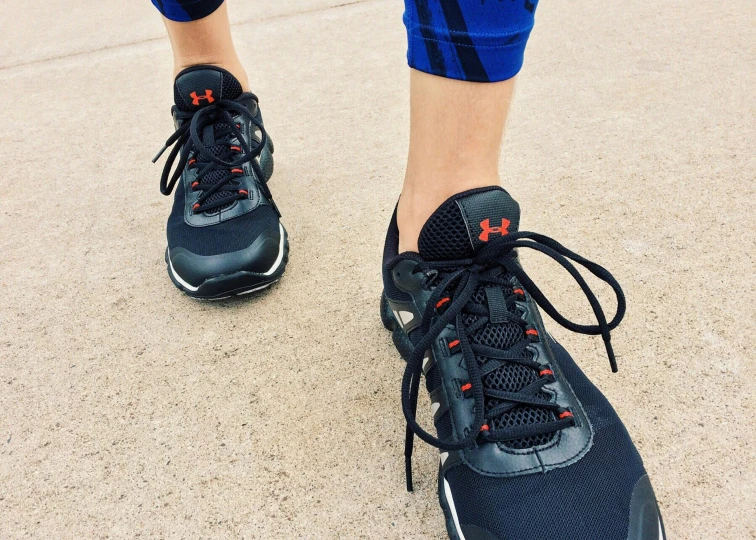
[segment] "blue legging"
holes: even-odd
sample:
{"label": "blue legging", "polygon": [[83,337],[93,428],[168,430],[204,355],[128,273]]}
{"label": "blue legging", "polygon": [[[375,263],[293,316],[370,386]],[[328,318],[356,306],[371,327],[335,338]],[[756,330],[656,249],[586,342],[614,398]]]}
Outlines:
{"label": "blue legging", "polygon": [[[538,0],[405,0],[404,20],[408,36],[408,63],[412,68],[443,77],[478,82],[492,82],[506,80],[517,74],[522,66],[525,47],[534,22],[534,14]],[[183,22],[200,19],[212,13],[222,4],[223,0],[151,0],[164,16],[171,20]]]}

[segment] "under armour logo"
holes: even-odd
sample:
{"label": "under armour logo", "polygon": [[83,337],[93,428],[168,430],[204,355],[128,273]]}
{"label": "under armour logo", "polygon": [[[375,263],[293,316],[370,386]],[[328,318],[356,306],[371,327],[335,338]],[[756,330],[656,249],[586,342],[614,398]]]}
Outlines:
{"label": "under armour logo", "polygon": [[501,225],[500,227],[496,226],[492,227],[490,225],[490,219],[483,220],[480,224],[482,231],[480,235],[479,234],[479,239],[484,242],[489,242],[489,235],[493,233],[497,233],[503,236],[508,234],[508,228],[510,224],[510,221],[502,217]]}
{"label": "under armour logo", "polygon": [[212,103],[216,100],[212,96],[212,90],[206,89],[204,95],[199,95],[194,91],[189,95],[192,99],[192,103],[195,107],[200,105],[200,100],[207,100],[208,104]]}

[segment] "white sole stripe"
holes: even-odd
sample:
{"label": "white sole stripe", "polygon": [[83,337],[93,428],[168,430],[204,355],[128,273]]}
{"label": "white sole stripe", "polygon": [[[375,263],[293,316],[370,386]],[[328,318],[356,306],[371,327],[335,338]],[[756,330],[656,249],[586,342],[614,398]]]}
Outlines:
{"label": "white sole stripe", "polygon": [[175,280],[181,284],[185,288],[190,291],[195,292],[199,289],[199,286],[195,287],[190,284],[183,279],[175,270],[172,265],[171,257],[169,252],[168,260],[169,266],[171,273]]}
{"label": "white sole stripe", "polygon": [[283,226],[279,223],[280,242],[279,247],[279,252],[277,258],[274,262],[273,266],[266,272],[263,275],[267,276],[273,274],[278,268],[283,260],[285,239],[285,234]]}
{"label": "white sole stripe", "polygon": [[[272,275],[280,266],[282,262],[284,254],[285,238],[284,230],[282,224],[279,223],[280,238],[279,251],[276,259],[270,269],[261,275],[267,276]],[[175,270],[172,264],[169,251],[168,262],[171,274],[177,282],[181,284],[183,287],[192,292],[196,292],[199,288],[199,286],[195,287],[184,280]],[[263,286],[240,294],[246,294],[264,287],[268,285]]]}
{"label": "white sole stripe", "polygon": [[461,530],[456,510],[449,485],[444,477],[444,491],[448,506],[452,516],[459,540],[466,540]]}

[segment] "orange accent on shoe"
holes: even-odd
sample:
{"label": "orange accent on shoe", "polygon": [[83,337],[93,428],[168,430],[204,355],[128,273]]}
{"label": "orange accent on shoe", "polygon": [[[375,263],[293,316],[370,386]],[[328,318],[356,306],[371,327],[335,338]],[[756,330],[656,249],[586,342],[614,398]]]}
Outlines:
{"label": "orange accent on shoe", "polygon": [[449,343],[448,347],[450,348],[450,349],[454,347],[460,343],[460,340],[458,339]]}
{"label": "orange accent on shoe", "polygon": [[566,418],[573,417],[573,414],[569,411],[563,411],[565,412],[560,413],[558,417],[560,419],[564,419]]}
{"label": "orange accent on shoe", "polygon": [[502,218],[501,224],[500,228],[499,226],[490,227],[490,220],[488,218],[479,223],[482,230],[479,236],[479,239],[484,242],[488,242],[490,234],[499,234],[502,236],[508,235],[508,228],[511,222],[505,218]]}
{"label": "orange accent on shoe", "polygon": [[530,328],[532,329],[526,329],[526,335],[538,336],[538,331],[535,329]]}
{"label": "orange accent on shoe", "polygon": [[248,191],[246,190],[239,190],[239,194],[245,195],[246,196],[248,195]]}
{"label": "orange accent on shoe", "polygon": [[212,90],[206,89],[204,95],[199,95],[194,91],[189,95],[192,99],[192,105],[199,106],[201,100],[206,100],[209,104],[214,102],[216,100],[212,96]]}
{"label": "orange accent on shoe", "polygon": [[549,375],[553,375],[553,371],[549,369],[545,369],[539,372],[539,376],[543,377],[544,376]]}
{"label": "orange accent on shoe", "polygon": [[459,389],[464,392],[471,389],[472,388],[472,384],[470,383],[468,383],[464,385]]}
{"label": "orange accent on shoe", "polygon": [[244,174],[244,173],[243,169],[237,168],[231,170],[232,173]]}

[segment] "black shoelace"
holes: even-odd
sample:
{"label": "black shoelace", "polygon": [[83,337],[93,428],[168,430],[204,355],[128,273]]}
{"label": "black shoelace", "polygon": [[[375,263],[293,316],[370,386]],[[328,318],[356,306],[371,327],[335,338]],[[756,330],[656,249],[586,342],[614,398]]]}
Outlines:
{"label": "black shoelace", "polygon": [[[480,284],[498,287],[512,287],[508,277],[514,276],[537,304],[552,318],[567,329],[581,334],[602,336],[613,373],[617,371],[616,359],[610,341],[610,331],[618,326],[625,314],[625,299],[620,285],[606,269],[572,252],[549,237],[529,232],[518,232],[492,240],[478,251],[472,259],[421,263],[415,271],[426,273],[436,285],[428,301],[419,330],[422,336],[409,358],[402,382],[402,407],[407,423],[405,450],[407,489],[412,492],[412,468],[411,459],[415,435],[440,450],[457,451],[471,447],[477,442],[501,442],[552,433],[574,425],[574,418],[569,410],[538,396],[543,386],[554,380],[554,373],[535,362],[527,352],[528,344],[540,338],[536,329],[527,327],[515,308],[515,301],[524,298],[524,291],[516,288],[505,298],[502,293],[497,318],[515,322],[522,326],[522,338],[506,350],[471,343],[469,336],[491,322],[489,309],[471,300]],[[417,403],[424,356],[450,322],[456,329],[458,338],[448,344],[453,354],[461,350],[470,380],[460,388],[464,396],[475,400],[475,418],[466,437],[458,441],[440,440],[423,429],[416,420]],[[578,284],[590,303],[598,325],[583,325],[571,321],[560,314],[517,262],[514,248],[526,248],[538,251],[552,258],[568,271]],[[505,363],[517,363],[539,371],[539,378],[518,392],[508,392],[486,387],[484,377]],[[543,408],[553,413],[552,421],[493,429],[495,419],[521,405]],[[617,312],[608,323],[599,300],[570,260],[582,266],[613,289],[617,300]],[[485,410],[485,398],[494,399],[498,404]],[[465,327],[465,315],[474,315],[475,321]],[[482,356],[486,361],[478,364]]]}
{"label": "black shoelace", "polygon": [[[270,199],[262,172],[256,160],[267,143],[267,135],[263,126],[243,103],[251,99],[258,100],[254,94],[243,93],[234,100],[221,99],[194,112],[175,111],[177,118],[183,121],[154,158],[153,163],[171,146],[175,144],[166,161],[160,183],[161,194],[169,195],[186,167],[197,168],[199,172],[190,189],[203,192],[193,207],[193,212],[200,213],[221,208],[237,200],[248,198],[248,191],[239,188],[235,179],[244,174],[243,165],[249,162],[260,181],[261,188]],[[260,130],[261,136],[258,142],[251,136],[253,147],[244,138],[234,115],[247,119]],[[207,126],[214,130],[215,143],[211,150],[202,141],[202,135]],[[179,161],[170,179],[171,169],[176,158],[180,154]],[[214,171],[225,171],[224,175],[208,174]],[[233,139],[239,140],[238,144],[231,143]]]}

